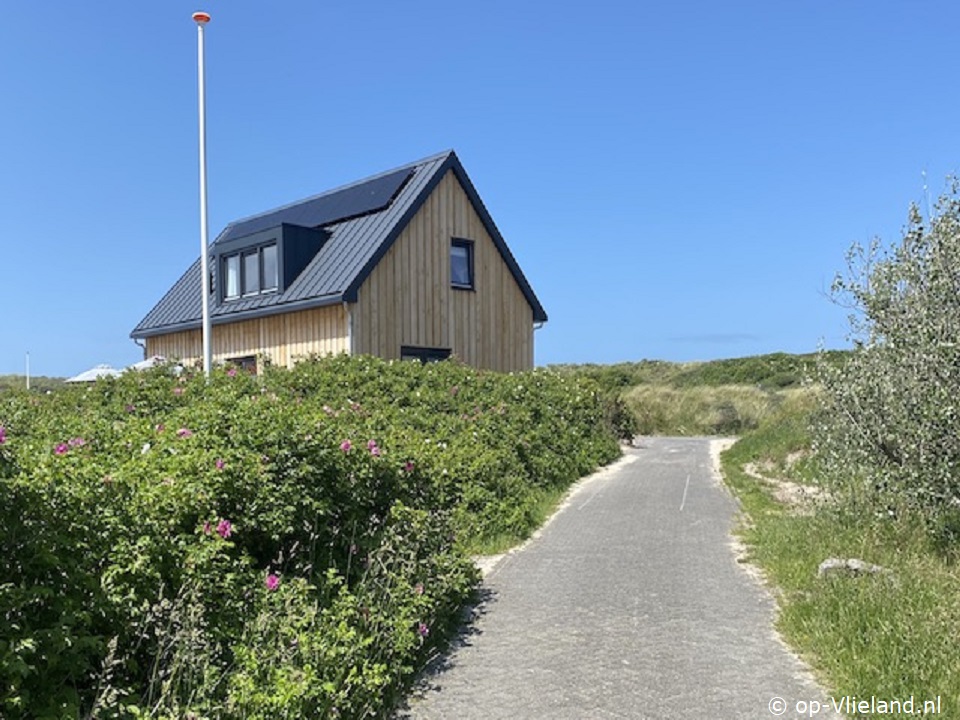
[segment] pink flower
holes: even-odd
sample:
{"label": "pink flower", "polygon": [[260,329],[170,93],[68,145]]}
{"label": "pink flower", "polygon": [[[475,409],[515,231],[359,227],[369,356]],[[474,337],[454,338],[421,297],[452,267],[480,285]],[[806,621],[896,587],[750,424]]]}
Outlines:
{"label": "pink flower", "polygon": [[0,427],[0,445],[4,444],[6,441],[6,433],[5,429],[1,424]]}
{"label": "pink flower", "polygon": [[69,449],[68,445],[64,443],[60,443],[56,446],[54,451],[56,455],[63,455],[67,453]]}
{"label": "pink flower", "polygon": [[345,453],[350,451],[352,447],[352,442],[348,439],[341,442],[340,449]]}
{"label": "pink flower", "polygon": [[71,447],[80,447],[85,445],[85,440],[81,437],[76,437],[69,440],[68,443]]}
{"label": "pink flower", "polygon": [[181,386],[177,386],[173,388],[173,393],[178,396],[180,396],[183,394],[184,390]]}
{"label": "pink flower", "polygon": [[230,367],[232,368],[227,369],[226,374],[230,377],[235,377],[237,374],[237,369],[234,367]]}
{"label": "pink flower", "polygon": [[373,456],[380,457],[381,452],[375,440],[372,439],[368,441],[367,446],[368,449]]}
{"label": "pink flower", "polygon": [[275,574],[271,573],[266,576],[265,580],[265,584],[266,588],[270,591],[275,591],[280,583],[280,578]]}
{"label": "pink flower", "polygon": [[424,638],[428,636],[430,631],[428,626],[424,623],[420,622],[417,627],[417,631],[420,637]]}
{"label": "pink flower", "polygon": [[229,520],[221,519],[216,529],[218,534],[224,539],[228,539],[232,533],[232,526]]}
{"label": "pink flower", "polygon": [[414,463],[411,461],[407,461],[404,466],[404,470],[409,473],[413,471],[414,469]]}
{"label": "pink flower", "polygon": [[157,433],[161,433],[165,431],[165,426],[162,424],[158,424],[155,426],[155,430]]}
{"label": "pink flower", "polygon": [[203,533],[206,535],[210,535],[212,531],[211,523],[209,521],[205,521],[203,527]]}
{"label": "pink flower", "polygon": [[193,432],[187,428],[180,428],[177,432],[177,436],[181,438],[188,438],[192,436]]}
{"label": "pink flower", "polygon": [[218,458],[215,463],[216,469],[221,470],[224,468],[225,464],[224,460],[222,458]]}
{"label": "pink flower", "polygon": [[125,411],[128,413],[132,413],[136,410],[135,406],[131,404],[127,404],[126,406],[125,404]]}

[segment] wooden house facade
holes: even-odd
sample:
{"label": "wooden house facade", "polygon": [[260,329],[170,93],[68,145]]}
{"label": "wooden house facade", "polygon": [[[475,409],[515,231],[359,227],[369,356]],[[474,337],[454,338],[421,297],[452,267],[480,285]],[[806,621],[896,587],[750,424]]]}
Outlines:
{"label": "wooden house facade", "polygon": [[[500,371],[524,370],[534,366],[534,328],[548,317],[452,150],[278,209],[229,224],[210,247],[212,350],[214,361],[247,364],[262,356],[275,364],[291,366],[298,358],[315,354],[370,354],[389,359],[440,359],[453,355],[472,366]],[[198,259],[130,334],[144,346],[145,357],[158,355],[190,363],[201,358],[200,263]]]}

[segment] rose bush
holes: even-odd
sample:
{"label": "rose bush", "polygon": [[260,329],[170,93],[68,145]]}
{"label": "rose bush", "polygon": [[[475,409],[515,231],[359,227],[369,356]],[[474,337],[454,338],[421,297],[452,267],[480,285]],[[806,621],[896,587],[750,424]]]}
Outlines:
{"label": "rose bush", "polygon": [[481,372],[452,362],[428,365],[341,357],[304,361],[291,370],[270,368],[260,377],[218,369],[208,383],[200,375],[161,368],[40,396],[22,393],[0,394],[0,594],[0,714],[4,717],[298,718],[311,716],[378,717],[387,712],[418,668],[448,638],[477,579],[468,551],[489,536],[532,531],[539,491],[560,488],[618,455],[616,439],[605,429],[601,396],[592,382],[540,370],[512,375]]}

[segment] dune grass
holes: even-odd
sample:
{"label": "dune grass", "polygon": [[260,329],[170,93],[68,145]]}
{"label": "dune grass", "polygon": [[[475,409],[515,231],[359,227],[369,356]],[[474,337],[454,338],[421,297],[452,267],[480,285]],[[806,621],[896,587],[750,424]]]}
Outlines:
{"label": "dune grass", "polygon": [[619,397],[637,421],[639,434],[671,435],[731,435],[753,430],[797,394],[803,394],[813,376],[818,358],[830,364],[843,363],[850,354],[845,351],[828,351],[821,354],[801,354],[773,353],[765,355],[700,362],[672,362],[647,360],[609,365],[579,365],[557,366],[559,370],[576,373],[597,381],[605,392]]}
{"label": "dune grass", "polygon": [[[954,557],[936,550],[919,522],[856,514],[837,500],[824,500],[811,514],[776,501],[769,484],[744,471],[745,465],[762,466],[772,475],[786,477],[795,482],[817,483],[816,458],[809,454],[811,440],[806,426],[816,404],[812,395],[797,394],[722,455],[725,480],[742,502],[744,516],[740,532],[749,550],[749,560],[761,568],[770,583],[777,588],[780,604],[779,629],[789,643],[814,667],[823,684],[834,697],[914,698],[920,708],[922,701],[940,697],[942,717],[960,717],[960,653],[956,647],[960,631],[960,570]],[[877,576],[819,578],[817,566],[828,557],[859,558],[890,570]],[[805,460],[791,463],[802,452]]]}
{"label": "dune grass", "polygon": [[746,385],[698,386],[683,388],[652,384],[638,386],[624,393],[623,399],[638,421],[640,435],[732,435],[758,427],[763,420],[775,412],[786,396],[785,391],[772,391]]}

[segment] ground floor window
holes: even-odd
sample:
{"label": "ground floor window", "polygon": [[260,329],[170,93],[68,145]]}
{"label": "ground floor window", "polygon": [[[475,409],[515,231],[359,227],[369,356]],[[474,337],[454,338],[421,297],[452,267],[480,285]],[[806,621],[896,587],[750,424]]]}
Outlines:
{"label": "ground floor window", "polygon": [[244,356],[227,359],[227,364],[232,365],[253,375],[257,375],[257,361],[256,356]]}
{"label": "ground floor window", "polygon": [[401,360],[418,360],[422,363],[440,361],[450,358],[451,352],[450,348],[435,348],[408,346],[401,346]]}

